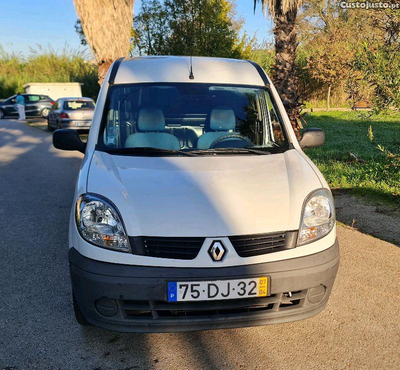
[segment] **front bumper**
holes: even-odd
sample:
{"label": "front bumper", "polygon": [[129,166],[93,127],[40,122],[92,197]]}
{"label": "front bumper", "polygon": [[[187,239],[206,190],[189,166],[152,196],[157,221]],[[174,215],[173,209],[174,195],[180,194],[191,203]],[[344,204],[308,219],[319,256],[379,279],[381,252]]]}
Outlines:
{"label": "front bumper", "polygon": [[[339,249],[337,239],[335,244],[326,250],[312,255],[293,259],[259,264],[220,268],[169,268],[119,265],[96,261],[82,256],[73,248],[69,250],[70,270],[73,290],[80,309],[89,323],[102,328],[124,332],[173,332],[244,327],[280,323],[300,320],[316,315],[325,308],[334,283],[339,264]],[[270,276],[269,296],[264,298],[254,298],[220,301],[186,302],[167,302],[167,281],[183,281],[232,279],[262,276]]]}

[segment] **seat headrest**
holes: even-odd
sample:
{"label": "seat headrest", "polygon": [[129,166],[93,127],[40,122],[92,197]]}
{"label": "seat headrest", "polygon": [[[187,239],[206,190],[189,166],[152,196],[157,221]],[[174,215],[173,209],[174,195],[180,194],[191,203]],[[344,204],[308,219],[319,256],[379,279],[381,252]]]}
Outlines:
{"label": "seat headrest", "polygon": [[139,110],[138,119],[138,127],[140,131],[150,132],[161,131],[165,131],[165,119],[162,110],[155,108],[143,108]]}
{"label": "seat headrest", "polygon": [[227,131],[235,129],[236,123],[236,118],[234,113],[232,109],[224,106],[220,106],[212,109],[210,116],[210,129],[216,131]]}

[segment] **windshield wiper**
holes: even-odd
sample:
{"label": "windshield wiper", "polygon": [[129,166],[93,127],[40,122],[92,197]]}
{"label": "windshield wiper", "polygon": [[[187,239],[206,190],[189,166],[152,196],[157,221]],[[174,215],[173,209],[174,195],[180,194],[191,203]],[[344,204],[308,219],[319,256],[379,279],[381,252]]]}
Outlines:
{"label": "windshield wiper", "polygon": [[264,150],[260,149],[256,149],[244,147],[245,148],[219,148],[209,149],[195,150],[190,152],[190,153],[197,154],[201,154],[205,155],[210,154],[210,155],[215,154],[251,154],[264,155],[268,155],[272,153],[269,151]]}
{"label": "windshield wiper", "polygon": [[172,150],[159,148],[149,147],[134,147],[132,148],[112,148],[104,150],[106,153],[120,155],[148,155],[146,154],[155,155],[175,155],[194,156],[198,156],[199,154],[189,152],[180,150]]}

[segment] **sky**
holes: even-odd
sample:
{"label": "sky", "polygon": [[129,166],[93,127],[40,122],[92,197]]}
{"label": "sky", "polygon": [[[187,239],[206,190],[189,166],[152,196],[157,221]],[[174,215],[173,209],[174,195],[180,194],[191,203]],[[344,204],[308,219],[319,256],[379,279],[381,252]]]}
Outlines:
{"label": "sky", "polygon": [[[30,48],[38,49],[37,45],[44,47],[50,46],[55,50],[60,50],[67,45],[69,49],[79,50],[86,49],[80,45],[80,41],[78,36],[75,31],[74,25],[77,19],[76,12],[72,0],[0,0],[0,45],[5,51],[19,53],[27,57],[30,52]],[[244,30],[248,35],[252,36],[257,32],[257,37],[260,42],[264,40],[271,41],[272,37],[271,33],[272,23],[270,19],[263,16],[260,5],[257,8],[255,15],[253,11],[253,0],[236,0],[236,7],[237,15],[245,20]],[[140,11],[141,4],[141,0],[135,0],[134,15]]]}

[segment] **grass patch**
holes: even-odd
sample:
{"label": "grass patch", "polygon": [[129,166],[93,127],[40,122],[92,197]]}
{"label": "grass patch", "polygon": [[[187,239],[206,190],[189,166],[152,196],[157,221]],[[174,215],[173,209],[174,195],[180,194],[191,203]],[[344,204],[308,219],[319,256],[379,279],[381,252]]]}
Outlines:
{"label": "grass patch", "polygon": [[[321,171],[331,187],[335,188],[350,189],[356,194],[365,196],[371,200],[394,204],[400,204],[400,168],[386,155],[377,148],[378,144],[395,154],[400,154],[400,115],[381,115],[370,118],[360,118],[360,113],[354,112],[337,112],[317,112],[308,114],[306,118],[307,127],[316,127],[325,130],[326,142],[324,146],[320,148],[306,150],[307,155],[311,158]],[[371,142],[368,135],[368,130],[371,125],[375,139]],[[349,153],[354,153],[357,157],[365,161],[356,163]]]}
{"label": "grass patch", "polygon": [[55,51],[51,47],[45,48],[38,46],[37,49],[31,49],[30,55],[26,58],[17,53],[8,53],[0,46],[0,98],[4,99],[18,92],[24,92],[23,84],[34,82],[79,82],[83,83],[82,90],[82,95],[97,99],[99,88],[97,80],[97,65],[88,62],[89,55],[85,52],[72,49],[66,47],[60,51]]}

